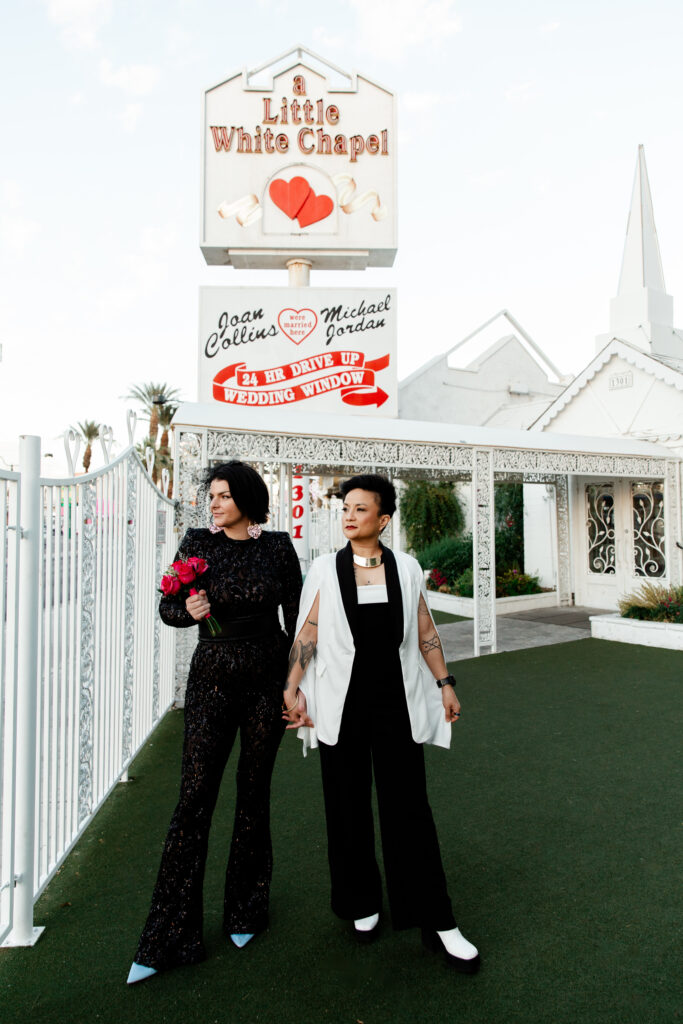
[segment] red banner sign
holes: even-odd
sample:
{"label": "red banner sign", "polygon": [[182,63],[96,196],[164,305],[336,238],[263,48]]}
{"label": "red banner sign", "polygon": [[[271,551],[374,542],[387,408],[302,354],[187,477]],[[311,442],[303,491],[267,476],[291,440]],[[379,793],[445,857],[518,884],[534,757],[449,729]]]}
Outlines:
{"label": "red banner sign", "polygon": [[[323,353],[269,369],[249,370],[246,363],[235,363],[223,368],[213,379],[213,399],[231,404],[256,406],[283,405],[305,400],[330,391],[339,390],[343,402],[357,406],[374,405],[381,406],[390,396],[375,384],[375,373],[390,366],[390,354],[366,362],[364,353],[342,350]],[[276,386],[307,375],[308,380],[292,386]],[[338,372],[326,372],[339,368]]]}

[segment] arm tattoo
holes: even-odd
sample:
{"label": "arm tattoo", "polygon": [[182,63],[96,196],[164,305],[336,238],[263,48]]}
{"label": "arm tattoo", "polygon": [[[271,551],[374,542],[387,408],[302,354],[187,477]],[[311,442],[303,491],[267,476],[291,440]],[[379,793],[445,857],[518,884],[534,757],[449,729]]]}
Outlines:
{"label": "arm tattoo", "polygon": [[435,650],[441,650],[442,646],[439,638],[438,633],[434,632],[431,637],[421,641],[420,645],[425,653]]}
{"label": "arm tattoo", "polygon": [[312,625],[316,627],[318,626],[318,623],[315,621],[311,619],[308,619],[307,622]]}
{"label": "arm tattoo", "polygon": [[431,616],[423,596],[421,594],[418,609],[418,616],[426,618],[431,619]]}
{"label": "arm tattoo", "polygon": [[312,641],[305,644],[301,641],[299,641],[299,660],[302,670],[305,671],[308,664],[311,660],[316,650],[316,642]]}
{"label": "arm tattoo", "polygon": [[287,675],[288,679],[291,671],[298,661],[304,673],[315,652],[316,648],[316,642],[303,643],[301,640],[297,640],[292,647],[289,657]]}

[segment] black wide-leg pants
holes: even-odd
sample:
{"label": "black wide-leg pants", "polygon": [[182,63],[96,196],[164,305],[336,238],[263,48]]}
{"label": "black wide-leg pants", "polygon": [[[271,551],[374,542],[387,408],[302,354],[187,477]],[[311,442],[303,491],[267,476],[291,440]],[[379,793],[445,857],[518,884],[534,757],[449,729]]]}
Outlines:
{"label": "black wide-leg pants", "polygon": [[428,800],[423,749],[412,737],[398,651],[388,647],[387,605],[361,605],[358,610],[363,627],[355,645],[357,651],[337,745],[319,744],[326,817],[333,913],[346,920],[358,919],[379,912],[382,902],[381,877],[376,859],[371,786],[374,772],[388,901],[394,928],[425,927],[443,931],[455,927],[434,821]]}
{"label": "black wide-leg pants", "polygon": [[219,682],[204,671],[191,673],[187,691],[180,796],[169,827],[150,910],[135,956],[135,962],[158,969],[202,961],[206,957],[202,935],[203,913],[202,893],[210,825],[224,770],[239,730],[242,747],[237,765],[235,818],[225,881],[224,908],[224,929],[226,933],[255,933],[267,925],[272,862],[270,827],[270,784],[276,756],[285,726],[281,716],[281,681],[265,686],[246,679]]}

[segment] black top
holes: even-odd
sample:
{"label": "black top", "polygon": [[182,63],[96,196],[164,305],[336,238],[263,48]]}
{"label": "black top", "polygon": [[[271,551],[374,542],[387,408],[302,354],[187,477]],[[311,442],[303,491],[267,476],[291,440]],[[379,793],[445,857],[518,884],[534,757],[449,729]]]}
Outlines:
{"label": "black top", "polygon": [[[353,566],[353,551],[350,542],[336,553],[336,571],[345,611],[356,647],[359,639],[359,626],[358,621],[359,609],[356,584]],[[403,601],[396,560],[392,550],[384,545],[379,542],[385,568],[385,578],[390,616],[387,620],[393,644],[397,647],[402,643],[404,632]]]}
{"label": "black top", "polygon": [[[300,563],[289,534],[284,532],[264,530],[258,539],[236,540],[230,538],[222,531],[213,535],[209,529],[189,529],[183,538],[174,560],[196,556],[206,560],[210,569],[193,584],[199,589],[206,589],[212,615],[221,620],[276,613],[278,606],[282,606],[285,628],[289,643],[293,643],[302,581]],[[161,618],[166,624],[177,627],[193,627],[198,623],[186,610],[184,597],[173,595],[161,597],[159,608]]]}

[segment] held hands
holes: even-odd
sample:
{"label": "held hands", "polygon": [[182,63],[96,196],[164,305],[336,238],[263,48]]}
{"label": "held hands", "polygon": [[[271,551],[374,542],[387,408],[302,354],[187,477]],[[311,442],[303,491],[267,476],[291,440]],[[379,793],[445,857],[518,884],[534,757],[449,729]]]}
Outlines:
{"label": "held hands", "polygon": [[186,599],[186,609],[195,621],[203,621],[210,613],[210,604],[205,590],[201,590]]}
{"label": "held hands", "polygon": [[447,684],[442,687],[442,701],[445,711],[445,719],[447,723],[458,722],[461,710],[461,707],[454,690],[450,684]]}
{"label": "held hands", "polygon": [[309,727],[313,727],[314,724],[307,712],[307,708],[306,699],[302,691],[298,690],[295,696],[287,691],[283,691],[283,711],[282,718],[289,723],[286,727],[287,730],[298,728],[302,726]]}

